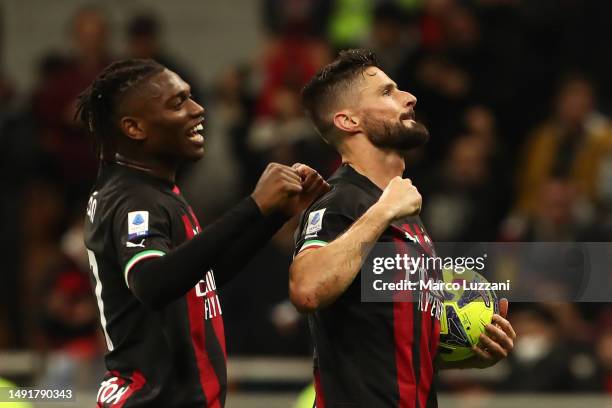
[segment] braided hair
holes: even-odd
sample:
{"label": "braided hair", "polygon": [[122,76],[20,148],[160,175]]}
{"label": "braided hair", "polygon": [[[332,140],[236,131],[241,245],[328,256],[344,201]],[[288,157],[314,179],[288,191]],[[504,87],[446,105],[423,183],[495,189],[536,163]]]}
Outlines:
{"label": "braided hair", "polygon": [[111,142],[111,138],[120,133],[115,118],[117,108],[129,90],[133,89],[152,76],[163,71],[165,67],[151,59],[125,59],[113,63],[106,67],[85,91],[80,94],[77,101],[77,110],[74,119],[81,122],[93,136],[96,152],[100,156],[104,146]]}

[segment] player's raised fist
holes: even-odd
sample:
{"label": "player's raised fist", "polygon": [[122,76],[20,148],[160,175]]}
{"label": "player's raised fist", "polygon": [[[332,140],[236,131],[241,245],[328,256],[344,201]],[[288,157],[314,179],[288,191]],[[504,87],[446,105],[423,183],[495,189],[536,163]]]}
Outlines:
{"label": "player's raised fist", "polygon": [[266,168],[260,177],[254,190],[251,195],[263,214],[266,215],[275,210],[284,210],[290,198],[302,192],[302,180],[299,173],[295,169],[278,163],[270,163]]}
{"label": "player's raised fist", "polygon": [[329,185],[318,172],[305,164],[296,163],[291,167],[301,176],[302,192],[294,196],[290,199],[282,210],[289,216],[298,215],[305,209],[315,200],[325,193],[329,191],[330,187]]}
{"label": "player's raised fist", "polygon": [[397,219],[409,216],[418,215],[420,211],[422,202],[422,198],[416,187],[412,183],[410,179],[404,179],[395,176],[387,186],[379,199],[377,204],[383,207],[392,219]]}

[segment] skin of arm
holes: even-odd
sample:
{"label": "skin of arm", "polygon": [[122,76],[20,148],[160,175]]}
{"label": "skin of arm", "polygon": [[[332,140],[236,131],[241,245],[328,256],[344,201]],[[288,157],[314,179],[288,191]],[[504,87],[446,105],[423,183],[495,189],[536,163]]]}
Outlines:
{"label": "skin of arm", "polygon": [[289,270],[289,292],[291,301],[300,312],[311,312],[331,304],[346,290],[356,277],[368,252],[364,250],[364,243],[375,243],[381,235],[393,220],[419,213],[422,199],[417,189],[412,184],[410,180],[395,177],[390,182],[377,202],[364,213],[349,229],[325,247],[306,250],[296,256]]}
{"label": "skin of arm", "polygon": [[[364,243],[376,241],[392,221],[391,213],[383,207],[375,204],[344,233],[328,245],[322,248],[307,250],[297,255],[290,268],[289,292],[291,301],[300,312],[311,312],[334,302],[348,287],[356,277],[367,254],[364,250]],[[317,270],[317,274],[309,274],[313,270]]]}

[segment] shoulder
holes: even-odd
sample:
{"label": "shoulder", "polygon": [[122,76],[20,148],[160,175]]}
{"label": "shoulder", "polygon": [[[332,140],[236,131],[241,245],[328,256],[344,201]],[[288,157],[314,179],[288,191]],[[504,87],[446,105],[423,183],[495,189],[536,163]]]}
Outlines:
{"label": "shoulder", "polygon": [[168,194],[162,191],[155,186],[147,183],[137,183],[131,180],[117,178],[102,186],[98,192],[97,198],[100,203],[106,210],[109,215],[123,217],[127,214],[143,212],[164,218],[170,214],[173,203]]}
{"label": "shoulder", "polygon": [[349,183],[336,182],[331,184],[331,190],[315,201],[306,212],[326,209],[327,212],[345,216],[351,218],[358,218],[369,206],[362,190],[358,187]]}
{"label": "shoulder", "polygon": [[322,196],[312,204],[309,208],[305,210],[300,219],[296,233],[295,240],[311,239],[315,237],[329,241],[344,230],[360,217],[370,204],[364,202],[364,192],[358,187],[348,183],[336,183],[334,182],[330,191]]}

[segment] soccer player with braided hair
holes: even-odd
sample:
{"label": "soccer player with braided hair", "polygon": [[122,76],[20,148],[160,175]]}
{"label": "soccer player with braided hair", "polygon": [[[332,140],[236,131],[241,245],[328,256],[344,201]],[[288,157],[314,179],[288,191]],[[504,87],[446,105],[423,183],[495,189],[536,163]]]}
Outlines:
{"label": "soccer player with braided hair", "polygon": [[182,163],[200,159],[204,153],[204,108],[191,98],[189,86],[178,75],[152,60],[131,59],[116,62],[107,67],[79,98],[77,116],[95,138],[100,161],[99,173],[89,199],[85,225],[85,240],[104,334],[108,351],[104,359],[108,370],[97,394],[97,407],[224,407],[227,386],[225,342],[221,307],[216,289],[231,279],[289,218],[303,210],[329,187],[315,171],[300,163],[291,167],[270,163],[260,178],[253,192],[215,222],[202,229],[191,208],[175,184],[175,173]]}

